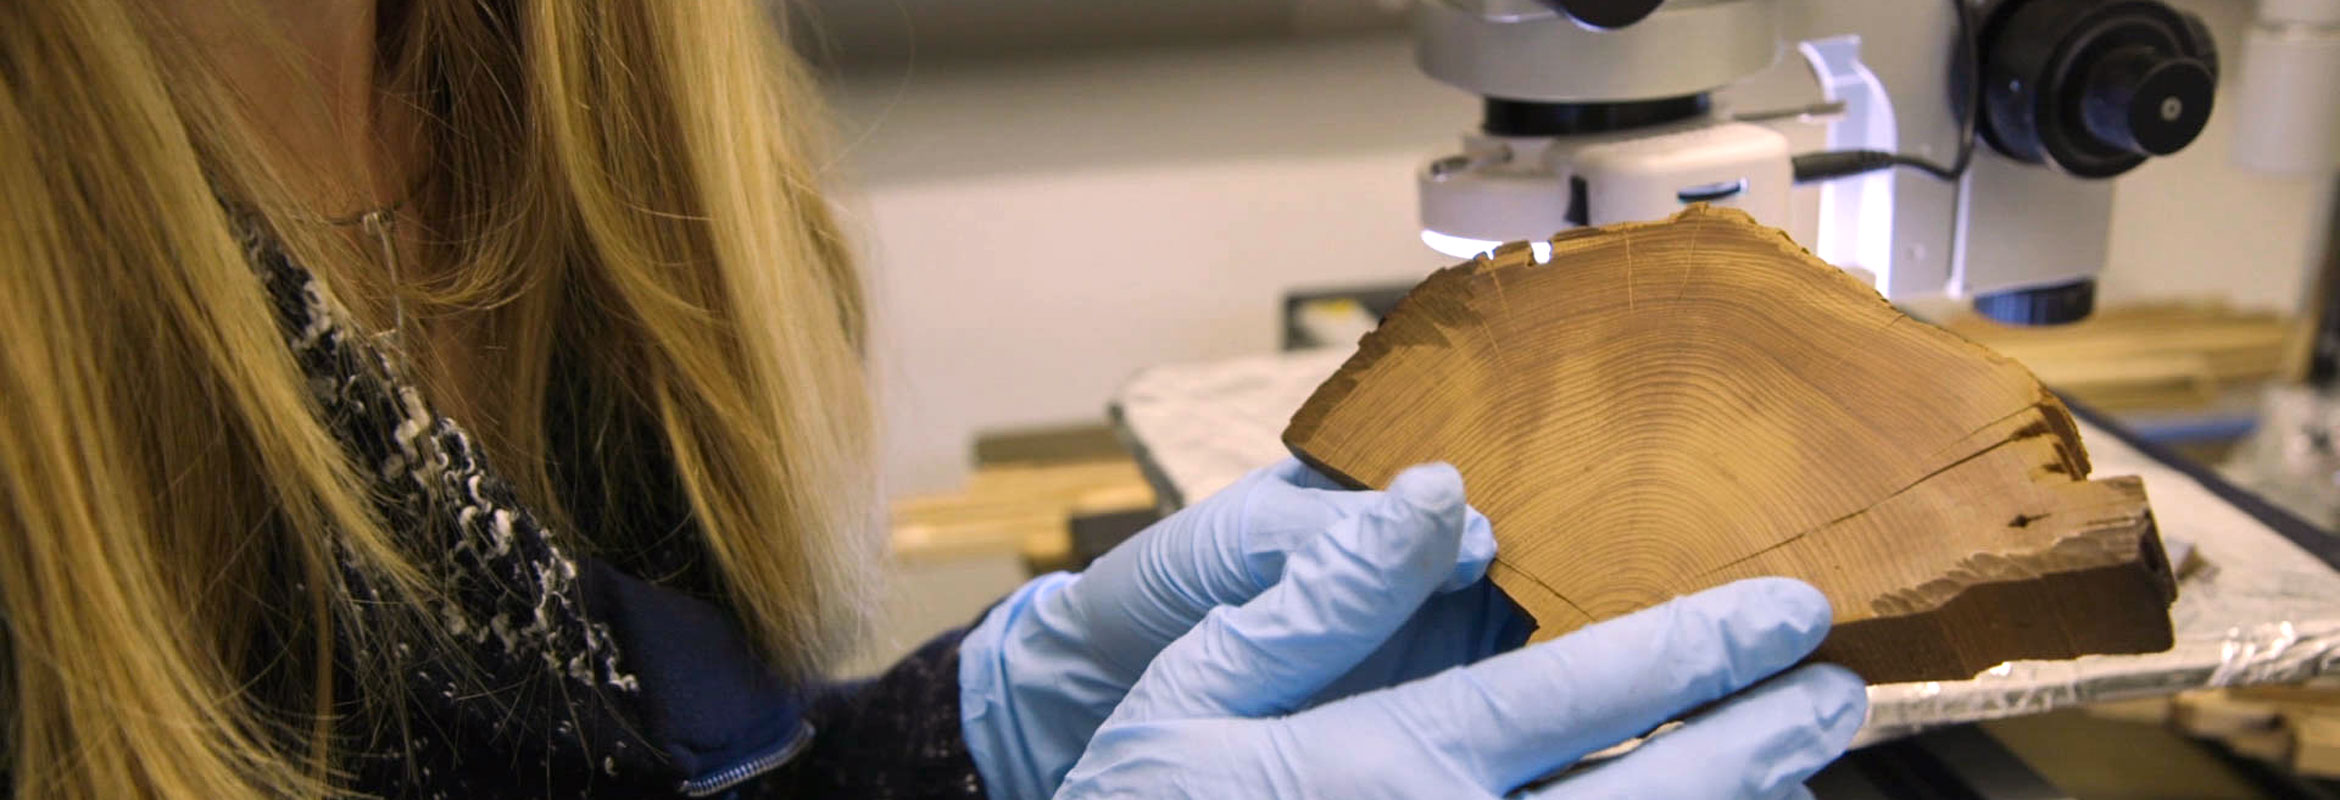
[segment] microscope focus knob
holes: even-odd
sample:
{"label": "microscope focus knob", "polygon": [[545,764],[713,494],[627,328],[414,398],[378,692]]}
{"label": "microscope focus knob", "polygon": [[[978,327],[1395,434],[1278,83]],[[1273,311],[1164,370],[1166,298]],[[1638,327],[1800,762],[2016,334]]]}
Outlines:
{"label": "microscope focus knob", "polygon": [[2050,165],[2075,176],[2095,178],[2116,176],[2143,163],[2149,157],[2173,154],[2191,143],[2207,124],[2216,92],[2217,62],[2214,42],[2199,18],[2155,0],[2006,0],[1994,13],[1982,36],[1983,114],[1979,130],[1994,148],[2016,160]]}
{"label": "microscope focus knob", "polygon": [[2045,326],[2070,324],[2087,318],[2093,311],[2095,303],[2095,280],[2083,279],[2068,283],[2003,291],[1974,298],[1973,307],[1982,316],[2005,325],[2016,326]]}

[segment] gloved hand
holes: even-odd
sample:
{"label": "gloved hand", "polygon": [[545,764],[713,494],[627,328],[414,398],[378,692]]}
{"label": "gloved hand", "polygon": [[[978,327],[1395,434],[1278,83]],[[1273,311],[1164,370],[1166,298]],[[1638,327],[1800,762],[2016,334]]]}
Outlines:
{"label": "gloved hand", "polygon": [[[1866,700],[1861,679],[1838,667],[1814,664],[1757,684],[1815,649],[1828,628],[1831,610],[1816,589],[1785,578],[1743,581],[1593,626],[1571,635],[1414,682],[1283,715],[1381,643],[1436,586],[1418,573],[1365,569],[1328,539],[1314,543],[1287,563],[1284,580],[1241,608],[1220,608],[1161,654],[1095,737],[1057,797],[1322,798],[1502,798],[1595,753],[1717,699],[1729,698],[1627,753],[1525,790],[1530,798],[1808,798],[1800,782],[1840,754],[1865,718]],[[1443,512],[1459,516],[1459,492]]]}
{"label": "gloved hand", "polygon": [[[994,607],[960,643],[962,723],[968,746],[994,800],[1052,795],[1097,729],[1163,648],[1190,630],[1215,607],[1247,603],[1287,574],[1287,557],[1305,549],[1338,558],[1364,582],[1393,580],[1420,588],[1406,608],[1376,629],[1380,647],[1362,648],[1295,705],[1399,683],[1516,647],[1531,629],[1525,617],[1483,577],[1496,546],[1486,519],[1462,506],[1460,476],[1447,466],[1421,467],[1398,477],[1389,492],[1347,491],[1293,460],[1253,473],[1230,488],[1153,526],[1100,559],[1081,575],[1050,575],[1032,581]],[[1284,622],[1306,629],[1323,629],[1327,622],[1294,617]]]}

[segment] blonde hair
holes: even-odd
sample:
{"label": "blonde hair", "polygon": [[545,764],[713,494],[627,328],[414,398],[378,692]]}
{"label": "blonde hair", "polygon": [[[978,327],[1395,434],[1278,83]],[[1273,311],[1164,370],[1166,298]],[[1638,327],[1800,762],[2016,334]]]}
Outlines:
{"label": "blonde hair", "polygon": [[[366,638],[335,564],[348,559],[397,602],[420,604],[437,582],[375,515],[365,485],[321,420],[220,198],[245,208],[371,325],[399,292],[421,327],[462,324],[490,374],[463,383],[490,455],[539,510],[574,530],[573,500],[608,508],[643,486],[678,492],[714,583],[783,675],[813,677],[856,633],[875,542],[860,294],[850,259],[818,191],[815,92],[754,0],[422,0],[385,6],[384,86],[428,117],[413,211],[426,224],[419,283],[392,286],[341,236],[306,222],[321,212],[292,200],[290,166],[236,95],[144,0],[22,0],[0,4],[0,424],[0,731],[17,797],[306,796],[335,793],[333,710],[335,647]],[[594,464],[553,463],[577,442]]]}

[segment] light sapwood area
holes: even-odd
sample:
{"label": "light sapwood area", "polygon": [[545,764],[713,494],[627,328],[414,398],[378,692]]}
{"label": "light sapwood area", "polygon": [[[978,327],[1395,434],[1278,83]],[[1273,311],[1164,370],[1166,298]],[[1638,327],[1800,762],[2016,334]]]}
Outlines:
{"label": "light sapwood area", "polygon": [[2008,660],[2162,651],[2172,644],[2168,609],[2175,587],[2138,479],[2087,480],[2088,461],[2069,413],[2023,366],[1949,332],[1903,315],[1864,285],[1736,210],[1693,207],[1666,221],[1570,231],[1553,238],[1549,264],[1538,264],[1524,243],[1437,273],[1416,288],[1295,416],[1283,439],[1297,455],[1344,482],[1378,488],[1413,463],[1449,461],[1464,474],[1471,503],[1492,520],[1501,545],[1493,579],[1537,621],[1542,639],[1738,578],[1780,574],[1810,581],[1830,597],[1837,624],[1817,658],[1844,664],[1873,682],[1961,679]]}

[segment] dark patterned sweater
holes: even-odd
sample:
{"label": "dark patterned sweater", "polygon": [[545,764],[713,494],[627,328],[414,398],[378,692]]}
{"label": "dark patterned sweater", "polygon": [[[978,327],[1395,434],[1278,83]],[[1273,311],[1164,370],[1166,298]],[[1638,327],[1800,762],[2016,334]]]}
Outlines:
{"label": "dark patterned sweater", "polygon": [[[640,579],[603,560],[565,552],[453,421],[433,413],[370,341],[358,334],[316,280],[264,237],[252,236],[247,251],[273,299],[288,341],[337,436],[373,481],[383,515],[413,553],[437,554],[436,573],[450,585],[446,601],[428,611],[452,636],[453,646],[355,641],[394,652],[354,653],[353,658],[395,658],[405,676],[406,702],[397,726],[366,719],[349,766],[359,791],[383,797],[448,798],[543,797],[980,798],[984,792],[962,737],[958,698],[958,633],[944,634],[874,680],[826,686],[786,686],[758,659],[732,614],[697,594]],[[353,565],[343,570],[351,590],[365,596],[368,577]]]}

